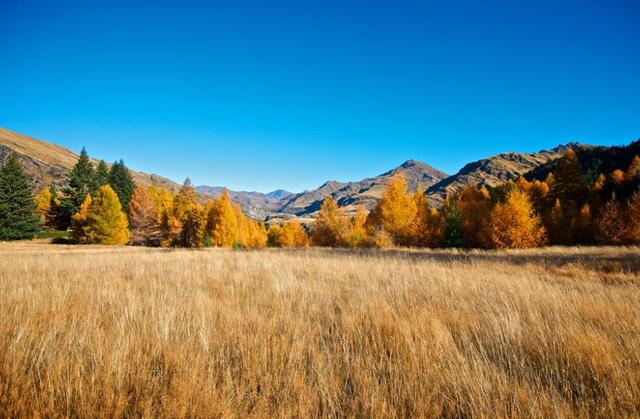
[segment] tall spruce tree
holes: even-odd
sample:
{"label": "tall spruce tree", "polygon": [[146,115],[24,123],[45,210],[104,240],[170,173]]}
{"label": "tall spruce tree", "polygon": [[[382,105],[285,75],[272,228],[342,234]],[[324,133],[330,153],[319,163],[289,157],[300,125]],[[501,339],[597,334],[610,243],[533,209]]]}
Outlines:
{"label": "tall spruce tree", "polygon": [[123,211],[128,212],[129,202],[130,200],[136,185],[129,170],[125,165],[122,159],[119,161],[114,163],[110,169],[108,183],[116,193],[122,206]]}
{"label": "tall spruce tree", "polygon": [[12,240],[32,238],[41,230],[41,224],[35,201],[26,176],[15,154],[11,153],[6,159],[4,163],[0,168],[0,240]]}
{"label": "tall spruce tree", "polygon": [[77,162],[67,176],[67,185],[63,190],[64,197],[62,200],[61,206],[64,213],[64,220],[63,224],[67,226],[71,224],[71,218],[79,209],[88,194],[95,193],[96,189],[95,176],[95,172],[94,167],[88,156],[84,146]]}
{"label": "tall spruce tree", "polygon": [[109,184],[109,169],[107,165],[104,160],[100,160],[97,166],[95,176],[95,186],[96,190],[105,185]]}

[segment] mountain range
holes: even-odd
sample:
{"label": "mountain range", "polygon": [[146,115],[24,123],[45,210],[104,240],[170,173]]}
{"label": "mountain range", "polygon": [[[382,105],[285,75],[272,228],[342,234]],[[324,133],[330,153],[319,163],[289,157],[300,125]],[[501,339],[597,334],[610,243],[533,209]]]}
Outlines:
{"label": "mountain range", "polygon": [[[294,193],[283,190],[278,190],[268,193],[237,191],[229,191],[232,200],[240,204],[246,214],[255,219],[270,221],[296,218],[304,222],[310,221],[318,210],[324,198],[329,194],[349,213],[353,213],[360,204],[370,210],[376,205],[392,176],[401,172],[407,180],[408,189],[412,192],[422,188],[433,205],[440,206],[447,195],[458,191],[468,184],[496,186],[508,180],[546,168],[569,148],[577,149],[584,153],[590,149],[607,150],[611,147],[593,147],[576,143],[569,143],[552,149],[529,153],[507,152],[469,163],[452,176],[419,161],[409,160],[382,174],[357,181],[345,182],[330,180],[315,189]],[[11,152],[16,152],[35,189],[39,190],[52,184],[63,186],[67,172],[71,169],[77,160],[78,154],[66,148],[5,129],[0,128],[0,162]],[[149,174],[131,170],[136,182],[166,188],[174,192],[179,188],[179,183],[155,174]],[[202,185],[195,188],[203,199],[216,197],[223,191],[224,187]]]}

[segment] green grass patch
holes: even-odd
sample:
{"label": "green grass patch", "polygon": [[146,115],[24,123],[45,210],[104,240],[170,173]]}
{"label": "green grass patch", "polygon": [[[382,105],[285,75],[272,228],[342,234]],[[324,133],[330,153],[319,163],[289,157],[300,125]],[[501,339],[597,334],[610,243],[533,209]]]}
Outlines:
{"label": "green grass patch", "polygon": [[42,231],[36,235],[37,240],[38,239],[51,238],[67,238],[71,235],[69,231]]}

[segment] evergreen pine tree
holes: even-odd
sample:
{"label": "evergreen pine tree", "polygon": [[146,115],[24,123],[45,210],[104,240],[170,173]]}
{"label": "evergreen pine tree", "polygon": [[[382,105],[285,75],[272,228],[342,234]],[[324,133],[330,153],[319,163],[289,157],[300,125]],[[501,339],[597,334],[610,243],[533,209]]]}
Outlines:
{"label": "evergreen pine tree", "polygon": [[64,219],[62,223],[68,227],[71,223],[71,218],[73,214],[77,213],[81,205],[88,194],[94,193],[96,189],[95,184],[95,171],[92,163],[89,158],[85,148],[83,148],[77,162],[72,169],[67,175],[67,185],[63,190],[63,198],[61,204],[62,216]]}
{"label": "evergreen pine tree", "polygon": [[32,194],[27,178],[15,154],[11,153],[6,159],[4,163],[0,168],[0,240],[11,240],[33,238],[40,230],[41,224],[35,201]]}
{"label": "evergreen pine tree", "polygon": [[109,169],[104,161],[105,160],[100,160],[97,166],[95,173],[95,180],[94,182],[96,190],[105,185],[109,183]]}
{"label": "evergreen pine tree", "polygon": [[124,163],[122,159],[112,165],[109,172],[108,183],[117,194],[122,206],[123,211],[127,212],[131,196],[136,186],[132,176],[129,170]]}

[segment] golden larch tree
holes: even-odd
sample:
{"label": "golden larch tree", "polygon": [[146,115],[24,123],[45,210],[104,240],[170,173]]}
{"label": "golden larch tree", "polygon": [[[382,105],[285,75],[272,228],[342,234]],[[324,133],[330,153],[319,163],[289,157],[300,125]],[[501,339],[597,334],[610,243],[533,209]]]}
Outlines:
{"label": "golden larch tree", "polygon": [[307,235],[302,225],[296,220],[293,220],[283,223],[281,231],[280,240],[280,247],[303,247],[309,245],[309,240]]}
{"label": "golden larch tree", "polygon": [[252,248],[262,248],[266,246],[268,238],[266,229],[264,223],[255,221],[255,220],[248,219],[248,228],[247,247]]}
{"label": "golden larch tree", "polygon": [[155,209],[156,223],[160,225],[162,218],[164,211],[172,211],[173,207],[174,195],[168,189],[162,188],[157,188],[154,186],[149,187],[149,192],[154,203]]}
{"label": "golden larch tree", "polygon": [[248,242],[250,225],[250,220],[246,217],[242,211],[241,206],[237,204],[232,204],[232,205],[236,219],[238,233],[237,234],[236,243],[242,247],[248,247]]}
{"label": "golden larch tree", "polygon": [[592,189],[596,192],[600,192],[604,187],[606,182],[606,177],[601,172],[597,177],[593,185]]}
{"label": "golden larch tree", "polygon": [[351,217],[346,235],[343,243],[348,247],[352,247],[357,248],[369,246],[369,241],[366,228],[367,212],[364,205],[359,205],[356,213]]}
{"label": "golden larch tree", "polygon": [[545,231],[541,224],[537,215],[535,215],[530,201],[526,193],[518,189],[513,189],[508,194],[505,202],[496,205],[491,215],[491,219],[490,236],[494,245],[499,249],[518,248],[528,248],[537,246],[543,243],[545,238]]}
{"label": "golden larch tree", "polygon": [[434,248],[440,246],[446,225],[444,218],[438,209],[430,206],[426,200],[418,206],[417,225],[417,231],[415,245],[419,247],[427,247]]}
{"label": "golden larch tree", "polygon": [[334,247],[342,245],[348,226],[347,220],[343,210],[339,207],[334,199],[328,194],[323,201],[319,212],[312,229],[312,240],[315,245],[322,246],[327,246]]}
{"label": "golden larch tree", "polygon": [[215,200],[213,205],[210,210],[208,215],[206,231],[215,246],[224,247],[232,247],[238,240],[239,236],[238,221],[236,216],[236,212],[231,201],[228,191],[225,189],[219,197]]}
{"label": "golden larch tree", "polygon": [[382,227],[391,237],[394,243],[400,245],[411,245],[416,231],[416,222],[417,210],[415,198],[407,193],[406,182],[404,175],[397,173],[391,178],[388,186],[378,204],[378,210]]}
{"label": "golden larch tree", "polygon": [[203,207],[197,203],[189,207],[188,211],[184,214],[182,222],[181,235],[182,246],[192,248],[204,247],[207,218]]}
{"label": "golden larch tree", "polygon": [[88,222],[89,214],[89,210],[92,203],[92,198],[90,194],[87,194],[84,200],[81,204],[77,213],[72,216],[71,225],[71,236],[74,241],[78,243],[86,242],[87,238],[85,228]]}
{"label": "golden larch tree", "polygon": [[174,215],[172,207],[168,207],[163,209],[160,219],[160,245],[163,247],[178,246],[178,238],[182,229],[182,223]]}
{"label": "golden larch tree", "polygon": [[47,223],[47,217],[51,208],[52,194],[50,190],[47,188],[41,191],[38,195],[36,199],[37,208],[40,218],[41,223]]}
{"label": "golden larch tree", "polygon": [[105,185],[99,189],[89,208],[87,223],[84,230],[90,243],[109,245],[125,245],[129,240],[129,235],[128,224],[126,215],[122,212],[122,208],[117,195],[109,185]]}
{"label": "golden larch tree", "polygon": [[[490,209],[489,192],[484,186],[479,189],[471,185],[467,185],[462,191],[459,196],[457,206],[460,216],[464,242],[469,247],[481,248],[489,246],[488,233],[488,226],[490,215]],[[525,181],[519,181],[519,185],[524,185],[525,190],[529,189],[529,184],[524,178],[519,178]]]}
{"label": "golden larch tree", "polygon": [[629,181],[633,181],[639,179],[640,179],[640,156],[636,155],[635,155],[625,174],[625,179]]}

